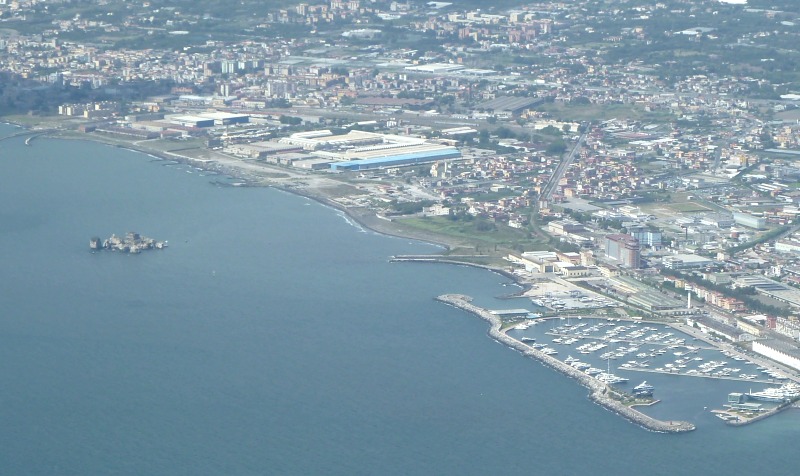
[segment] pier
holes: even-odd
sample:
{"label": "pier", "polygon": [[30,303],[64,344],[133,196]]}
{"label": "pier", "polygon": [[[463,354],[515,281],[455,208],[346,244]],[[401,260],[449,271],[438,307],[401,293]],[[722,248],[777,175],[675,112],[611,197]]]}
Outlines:
{"label": "pier", "polygon": [[747,379],[736,376],[717,376],[709,374],[698,373],[694,374],[690,373],[674,371],[650,369],[632,366],[623,368],[622,370],[629,371],[673,375],[683,377],[687,377],[704,378],[724,380],[730,380],[750,383],[773,384],[779,383],[772,379],[768,380],[764,379]]}
{"label": "pier", "polygon": [[607,409],[646,429],[657,432],[670,433],[681,433],[694,430],[695,426],[689,422],[679,421],[664,421],[655,419],[636,410],[609,396],[617,393],[613,388],[560,361],[509,336],[501,331],[502,321],[499,317],[487,310],[471,304],[471,300],[469,296],[454,294],[447,294],[436,297],[438,301],[471,313],[488,322],[490,326],[488,333],[492,338],[525,355],[536,359],[548,366],[574,379],[590,390],[590,399]]}
{"label": "pier", "polygon": [[474,267],[488,270],[504,276],[512,280],[525,288],[524,283],[519,282],[519,277],[509,271],[488,265],[481,264],[468,261],[469,259],[480,258],[486,258],[482,255],[397,255],[389,258],[389,262],[409,262],[454,264],[458,265]]}
{"label": "pier", "polygon": [[[557,337],[575,338],[583,340],[588,340],[601,341],[607,343],[621,343],[632,344],[640,346],[648,345],[651,346],[670,347],[679,348],[681,347],[686,348],[687,344],[666,344],[655,341],[656,342],[633,339],[617,338],[610,338],[603,336],[582,336],[567,332],[559,332],[549,331],[545,334]],[[692,347],[703,350],[717,350],[717,347],[710,345],[700,345],[692,343]]]}
{"label": "pier", "polygon": [[757,422],[782,412],[787,409],[791,408],[795,408],[796,405],[791,402],[786,402],[772,409],[758,413],[752,416],[745,415],[739,412],[734,412],[730,410],[710,410],[719,417],[724,420],[726,424],[733,426],[742,426]]}

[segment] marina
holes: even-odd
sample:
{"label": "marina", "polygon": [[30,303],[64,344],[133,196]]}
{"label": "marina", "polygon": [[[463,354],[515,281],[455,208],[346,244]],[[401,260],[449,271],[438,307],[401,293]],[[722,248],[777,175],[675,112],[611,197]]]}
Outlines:
{"label": "marina", "polygon": [[[604,361],[613,362],[619,370],[764,383],[774,383],[788,378],[779,372],[761,367],[754,369],[755,363],[728,351],[721,351],[709,344],[678,332],[663,324],[649,324],[638,321],[621,322],[609,319],[560,317],[542,320],[538,322],[550,322],[551,327],[544,332],[552,344],[559,346],[571,346],[575,343],[574,351],[584,355],[592,355]],[[514,327],[510,331],[525,331],[530,325],[522,323]],[[620,364],[624,358],[632,359]],[[736,367],[730,361],[740,363]],[[532,339],[525,335],[522,339]],[[551,324],[558,321],[558,325]]]}
{"label": "marina", "polygon": [[[695,426],[691,422],[669,419],[657,419],[634,408],[638,404],[652,403],[649,399],[639,402],[632,395],[617,389],[615,385],[627,382],[627,378],[602,371],[593,376],[577,368],[579,366],[586,370],[596,368],[579,364],[575,358],[568,356],[569,364],[554,357],[558,352],[556,348],[540,343],[528,345],[521,341],[521,336],[510,337],[507,331],[500,330],[504,322],[495,313],[471,304],[471,298],[467,296],[449,294],[436,297],[438,301],[448,304],[471,313],[490,323],[489,335],[494,339],[574,379],[590,390],[589,398],[609,410],[650,431],[670,433],[681,433],[695,430]],[[512,328],[513,331],[519,331],[523,329]]]}
{"label": "marina", "polygon": [[[774,406],[800,398],[800,388],[782,371],[751,359],[741,352],[716,346],[711,342],[664,323],[603,317],[569,316],[530,318],[506,326],[505,334],[524,343],[535,343],[536,348],[543,350],[577,371],[632,398],[652,398],[656,392],[660,399],[649,404],[658,403],[659,410],[648,408],[641,411],[669,414],[673,409],[682,406],[679,388],[685,386],[681,377],[691,377],[693,381],[702,380],[707,391],[702,409],[710,408],[726,395],[737,392],[743,394],[742,409],[746,414],[759,415],[771,412]],[[735,418],[726,416],[728,422],[744,423],[754,421],[737,414]]]}

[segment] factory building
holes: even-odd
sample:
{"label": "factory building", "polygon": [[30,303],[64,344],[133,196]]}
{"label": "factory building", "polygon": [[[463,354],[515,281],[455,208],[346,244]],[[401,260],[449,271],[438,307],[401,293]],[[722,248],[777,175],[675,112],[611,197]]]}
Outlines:
{"label": "factory building", "polygon": [[410,165],[461,158],[460,150],[452,146],[429,142],[424,138],[350,130],[347,134],[335,135],[329,130],[296,133],[279,141],[284,144],[299,146],[316,156],[330,160],[332,170],[359,170]]}
{"label": "factory building", "polygon": [[362,170],[386,167],[389,167],[427,163],[439,160],[460,158],[461,154],[455,147],[441,146],[438,148],[430,148],[427,150],[410,153],[388,154],[382,157],[378,157],[337,162],[331,164],[331,170]]}
{"label": "factory building", "polygon": [[714,263],[713,260],[698,255],[690,254],[673,254],[675,255],[664,256],[662,259],[663,266],[668,269],[677,269],[700,268],[707,266]]}
{"label": "factory building", "polygon": [[733,219],[736,224],[742,225],[748,227],[757,229],[761,229],[765,228],[766,224],[766,219],[762,217],[757,217],[746,213],[736,212],[733,215]]}
{"label": "factory building", "polygon": [[752,350],[757,353],[794,369],[800,370],[800,353],[795,347],[776,340],[757,340],[752,342]]}
{"label": "factory building", "polygon": [[629,235],[623,234],[612,234],[606,236],[606,254],[608,258],[617,261],[620,265],[637,270],[640,266],[640,248],[639,241],[635,238]]}
{"label": "factory building", "polygon": [[216,124],[213,118],[209,118],[197,116],[188,115],[172,116],[168,120],[170,123],[185,127],[202,128],[208,127],[212,127]]}
{"label": "factory building", "polygon": [[169,117],[167,120],[171,123],[186,127],[194,127],[201,128],[226,125],[240,124],[249,122],[249,115],[241,114],[233,114],[221,112],[207,112],[194,115],[178,115]]}

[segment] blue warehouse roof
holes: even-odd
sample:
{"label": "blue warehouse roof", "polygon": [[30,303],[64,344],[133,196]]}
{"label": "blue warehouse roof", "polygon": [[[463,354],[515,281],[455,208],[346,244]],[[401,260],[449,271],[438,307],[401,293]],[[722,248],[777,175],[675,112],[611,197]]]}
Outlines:
{"label": "blue warehouse roof", "polygon": [[372,168],[377,168],[389,166],[395,166],[419,163],[438,160],[461,157],[461,153],[456,148],[450,148],[438,150],[397,155],[392,156],[332,163],[330,169],[337,170],[360,170]]}

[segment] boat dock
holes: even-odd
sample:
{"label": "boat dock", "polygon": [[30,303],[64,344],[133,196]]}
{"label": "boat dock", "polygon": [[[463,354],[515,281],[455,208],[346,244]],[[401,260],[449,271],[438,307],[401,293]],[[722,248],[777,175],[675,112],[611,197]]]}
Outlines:
{"label": "boat dock", "polygon": [[437,297],[436,300],[466,311],[475,315],[488,322],[490,326],[488,333],[492,338],[528,356],[536,359],[548,366],[574,379],[590,390],[590,399],[611,411],[648,430],[667,433],[681,433],[695,430],[695,426],[689,422],[679,421],[668,421],[658,420],[642,413],[614,398],[617,393],[612,387],[539,350],[511,337],[501,330],[503,322],[499,317],[487,310],[471,304],[471,297],[457,294],[446,294]]}
{"label": "boat dock", "polygon": [[665,374],[686,377],[694,377],[724,380],[731,380],[752,383],[775,384],[780,382],[770,379],[771,380],[759,379],[747,379],[736,376],[729,376],[705,374],[700,373],[694,374],[690,373],[665,370],[659,370],[647,368],[635,367],[627,367],[620,370],[661,374]]}
{"label": "boat dock", "polygon": [[723,420],[727,424],[733,426],[742,426],[768,418],[789,408],[793,408],[794,406],[791,402],[787,402],[769,410],[756,412],[748,412],[734,411],[733,409],[719,410],[711,410],[717,417]]}
{"label": "boat dock", "polygon": [[[585,339],[590,340],[616,343],[620,343],[640,345],[666,346],[668,345],[658,342],[650,342],[636,339],[614,338],[613,339],[602,336],[582,336],[567,332],[563,332],[547,331],[546,334],[555,337]],[[692,347],[702,350],[717,350],[716,347],[706,344],[692,344]],[[673,347],[686,347],[686,345],[682,344]]]}

